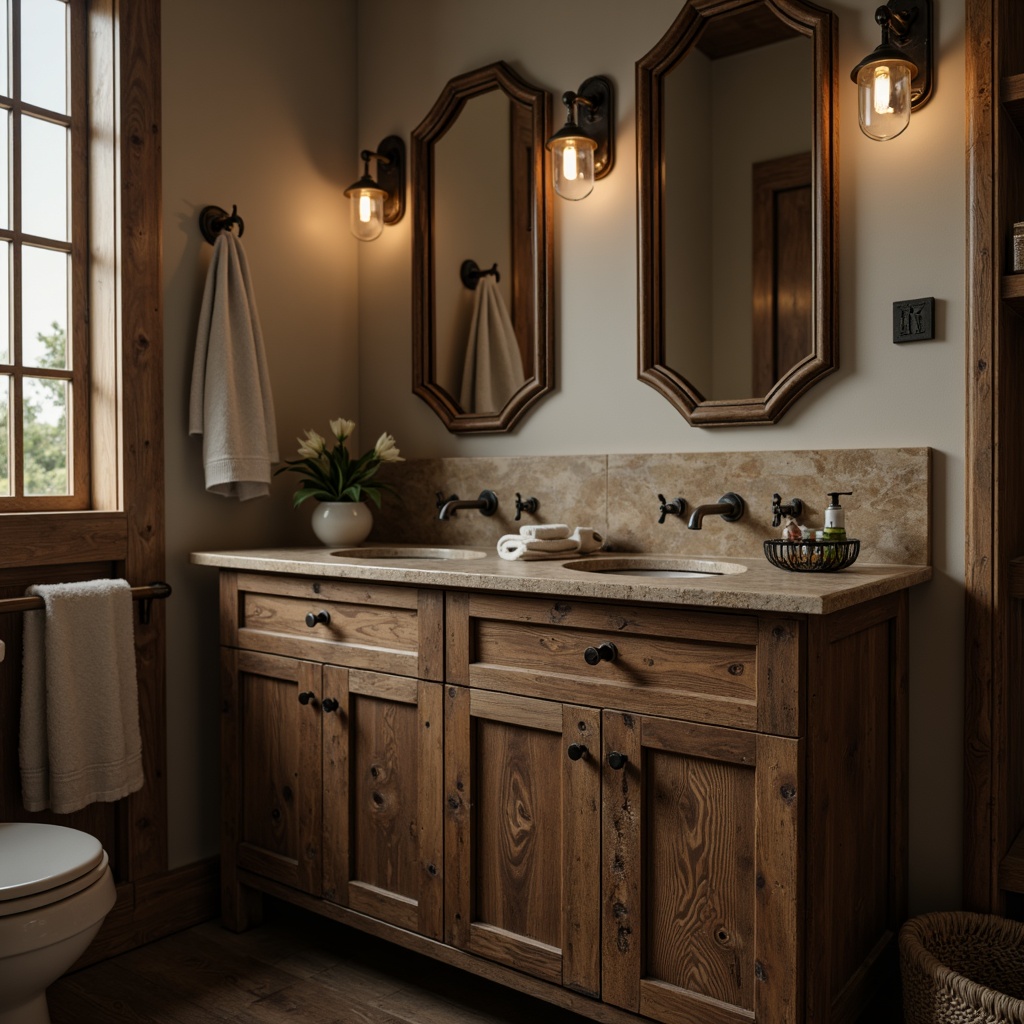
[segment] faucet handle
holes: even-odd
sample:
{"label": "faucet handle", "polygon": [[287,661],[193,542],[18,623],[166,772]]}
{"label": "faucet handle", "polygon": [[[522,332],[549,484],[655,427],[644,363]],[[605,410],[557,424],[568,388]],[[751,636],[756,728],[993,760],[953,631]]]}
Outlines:
{"label": "faucet handle", "polygon": [[781,525],[782,517],[785,516],[795,518],[799,518],[802,513],[803,507],[802,501],[798,498],[794,498],[785,504],[781,502],[781,498],[779,493],[773,493],[772,514],[773,514],[772,527],[776,528]]}
{"label": "faucet handle", "polygon": [[446,498],[441,491],[435,492],[436,502],[436,507],[439,511],[444,505],[450,501],[458,501],[458,495],[453,493],[450,496]]}
{"label": "faucet handle", "polygon": [[519,521],[523,512],[531,514],[535,513],[539,505],[537,497],[532,497],[522,500],[520,492],[516,492],[515,499],[515,505],[516,513],[514,517],[515,521]]}
{"label": "faucet handle", "polygon": [[684,498],[678,497],[671,501],[667,502],[663,494],[658,494],[658,498],[660,503],[660,516],[658,520],[659,525],[664,523],[668,515],[680,516],[684,514],[686,504]]}

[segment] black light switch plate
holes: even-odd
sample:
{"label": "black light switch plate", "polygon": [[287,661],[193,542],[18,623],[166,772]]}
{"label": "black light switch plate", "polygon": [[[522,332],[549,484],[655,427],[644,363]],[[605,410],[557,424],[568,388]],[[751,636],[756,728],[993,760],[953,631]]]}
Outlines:
{"label": "black light switch plate", "polygon": [[893,343],[913,341],[934,339],[934,296],[912,300],[901,300],[893,303]]}

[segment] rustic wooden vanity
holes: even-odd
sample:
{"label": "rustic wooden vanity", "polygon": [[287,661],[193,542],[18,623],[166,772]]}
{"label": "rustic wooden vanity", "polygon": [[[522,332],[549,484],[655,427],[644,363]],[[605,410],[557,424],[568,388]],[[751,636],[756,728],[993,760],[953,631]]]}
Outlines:
{"label": "rustic wooden vanity", "polygon": [[257,920],[264,892],[602,1021],[712,1024],[852,1021],[893,969],[896,930],[907,913],[907,588],[931,577],[927,566],[861,566],[837,574],[790,574],[749,558],[742,573],[705,579],[649,579],[578,572],[559,563],[509,563],[492,556],[452,560],[338,559],[321,549],[198,553],[192,561],[221,569],[223,824],[223,920],[240,930]]}

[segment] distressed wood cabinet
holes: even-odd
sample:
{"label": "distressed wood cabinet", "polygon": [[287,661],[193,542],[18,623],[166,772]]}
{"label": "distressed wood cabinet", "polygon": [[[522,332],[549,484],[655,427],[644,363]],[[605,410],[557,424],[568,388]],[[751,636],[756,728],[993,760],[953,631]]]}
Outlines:
{"label": "distressed wood cabinet", "polygon": [[222,732],[223,779],[222,912],[227,925],[241,929],[259,917],[258,899],[239,877],[247,873],[436,939],[442,936],[442,821],[440,800],[443,732],[440,683],[428,678],[441,672],[442,597],[438,593],[226,573],[222,575]]}
{"label": "distressed wood cabinet", "polygon": [[856,1020],[894,967],[895,934],[906,913],[906,590],[821,616],[686,608],[356,584],[226,571],[224,581],[224,917],[229,927],[244,928],[258,913],[259,893],[269,893],[602,1021],[625,1023],[645,1018],[669,1024],[792,1024]]}

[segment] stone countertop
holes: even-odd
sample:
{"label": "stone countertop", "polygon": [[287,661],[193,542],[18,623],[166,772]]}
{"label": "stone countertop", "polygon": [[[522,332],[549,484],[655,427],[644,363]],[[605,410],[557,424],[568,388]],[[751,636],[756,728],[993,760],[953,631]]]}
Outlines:
{"label": "stone countertop", "polygon": [[[324,577],[343,580],[545,596],[726,609],[811,614],[829,614],[929,580],[932,567],[925,565],[856,564],[839,572],[791,572],[773,567],[765,559],[669,554],[605,553],[548,561],[510,561],[499,558],[493,548],[452,548],[450,558],[401,557],[403,547],[412,550],[423,545],[369,544],[360,549],[362,556],[336,555],[326,548],[290,548],[193,552],[192,563],[242,571]],[[722,575],[694,578],[616,575],[573,568],[574,562],[595,564],[596,559],[612,568],[629,560],[638,564],[704,562],[724,563]],[[400,557],[366,557],[377,548]]]}

